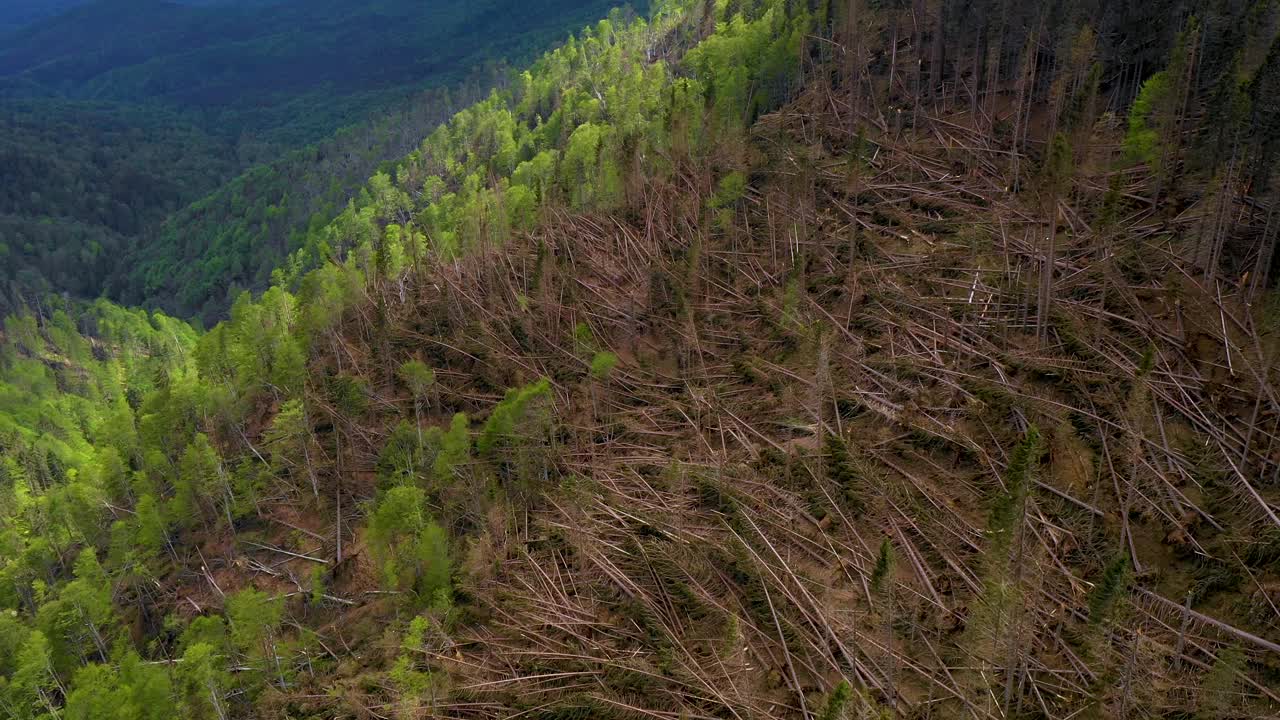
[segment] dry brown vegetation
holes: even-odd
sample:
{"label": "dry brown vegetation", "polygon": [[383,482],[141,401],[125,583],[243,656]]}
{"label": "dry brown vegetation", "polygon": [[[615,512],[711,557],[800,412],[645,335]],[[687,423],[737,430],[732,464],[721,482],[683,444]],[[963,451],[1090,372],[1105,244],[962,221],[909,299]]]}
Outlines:
{"label": "dry brown vegetation", "polygon": [[[926,131],[898,130],[854,114],[819,82],[804,95],[756,125],[750,137],[711,165],[746,168],[748,192],[726,212],[707,210],[715,179],[707,167],[687,168],[670,182],[635,185],[630,210],[607,216],[550,211],[539,232],[378,291],[384,298],[350,317],[313,362],[313,406],[326,407],[319,377],[370,378],[373,397],[364,415],[316,418],[316,466],[329,518],[294,533],[325,538],[322,557],[334,558],[333,499],[344,498],[346,529],[375,490],[374,464],[394,420],[413,416],[412,399],[385,368],[416,357],[436,369],[438,384],[423,423],[441,425],[457,410],[482,417],[506,389],[548,376],[555,399],[521,427],[521,440],[458,471],[455,484],[433,490],[439,517],[459,540],[459,605],[416,655],[437,676],[434,697],[412,697],[362,681],[367,667],[340,666],[279,704],[362,716],[747,718],[824,717],[1265,717],[1279,708],[1280,520],[1276,517],[1279,419],[1270,318],[1246,278],[1208,277],[1189,260],[1205,214],[1193,208],[1171,218],[1152,209],[1135,174],[1112,180],[1102,170],[1116,134],[1101,122],[1051,216],[1058,217],[1047,304],[1041,301],[1048,229],[1043,188],[1006,189],[1009,159],[957,112],[919,119]],[[378,636],[395,603],[370,604],[373,572],[356,568],[337,578],[319,641],[394,657],[394,637]],[[1261,233],[1267,218],[1245,204],[1231,210],[1239,238]],[[1010,457],[1034,427],[1043,439],[1020,479]],[[592,355],[608,349],[621,359],[606,379],[590,374]],[[1099,588],[1109,564],[1131,568],[1112,598]],[[348,534],[345,565],[368,563]],[[830,701],[842,679],[856,688],[848,702]],[[988,510],[1004,501],[1012,510],[1003,528]],[[1118,212],[1106,223],[1099,209],[1119,193]],[[895,562],[875,571],[886,546]]]}

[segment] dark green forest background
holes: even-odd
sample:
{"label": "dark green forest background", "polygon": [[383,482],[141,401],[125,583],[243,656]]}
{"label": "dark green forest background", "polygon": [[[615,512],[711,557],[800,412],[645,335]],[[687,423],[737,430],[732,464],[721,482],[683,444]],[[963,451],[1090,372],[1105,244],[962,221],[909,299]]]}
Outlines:
{"label": "dark green forest background", "polygon": [[533,0],[529,2],[380,0],[356,3],[333,0],[125,0],[30,2],[18,0],[0,13],[0,311],[36,302],[50,292],[85,298],[101,296],[210,321],[221,317],[240,290],[265,288],[271,269],[314,228],[325,225],[381,164],[404,155],[435,126],[503,80],[507,62],[525,60],[608,10],[613,0]]}

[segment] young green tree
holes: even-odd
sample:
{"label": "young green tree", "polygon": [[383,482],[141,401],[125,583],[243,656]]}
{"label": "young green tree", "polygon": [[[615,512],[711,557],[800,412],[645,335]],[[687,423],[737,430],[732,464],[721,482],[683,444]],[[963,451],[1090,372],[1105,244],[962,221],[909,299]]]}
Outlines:
{"label": "young green tree", "polygon": [[90,664],[77,671],[70,686],[71,690],[65,701],[65,720],[169,720],[176,716],[177,709],[173,701],[171,681],[166,668],[162,665],[144,663],[136,653],[131,650],[125,653],[118,666]]}
{"label": "young green tree", "polygon": [[503,401],[496,406],[487,420],[476,443],[477,450],[482,454],[490,454],[502,444],[510,441],[515,437],[517,427],[524,419],[532,404],[539,399],[550,397],[550,381],[545,378],[522,388],[508,390]]}
{"label": "young green tree", "polygon": [[74,566],[75,579],[67,584],[60,594],[59,600],[67,606],[69,625],[78,634],[87,634],[100,658],[107,659],[114,638],[117,621],[112,600],[112,589],[110,580],[98,561],[93,548],[85,548],[78,556]]}
{"label": "young green tree", "polygon": [[1007,712],[1011,706],[1017,671],[1020,666],[1023,649],[1021,645],[1022,617],[1021,598],[1026,552],[1027,515],[1030,491],[1036,480],[1043,451],[1043,439],[1038,429],[1032,426],[1027,429],[1024,439],[1012,453],[1005,479],[1006,490],[993,507],[988,520],[989,554],[983,597],[984,610],[988,615],[995,638],[1005,638],[1004,687],[1004,706]]}
{"label": "young green tree", "polygon": [[0,677],[9,677],[15,670],[19,651],[24,646],[31,631],[23,621],[14,613],[6,611],[0,611]]}
{"label": "young green tree", "polygon": [[825,462],[825,471],[827,479],[836,485],[840,492],[839,497],[844,500],[848,507],[848,511],[855,517],[861,517],[866,511],[866,502],[864,498],[863,479],[854,462],[844,438],[834,433],[827,433],[824,438]]}
{"label": "young green tree", "polygon": [[237,386],[241,392],[250,396],[266,390],[278,397],[289,397],[300,390],[305,368],[305,355],[293,333],[297,315],[297,300],[287,291],[279,287],[272,287],[256,303],[247,292],[240,296],[232,308],[226,348]]}
{"label": "young green tree", "polygon": [[433,463],[432,470],[436,482],[442,486],[446,486],[454,481],[459,467],[467,462],[471,453],[471,443],[469,419],[465,413],[456,413],[451,420],[449,430],[442,435],[439,450]]}
{"label": "young green tree", "polygon": [[611,164],[607,149],[611,130],[609,126],[587,122],[576,128],[569,139],[561,165],[562,185],[576,207],[586,207],[608,198],[610,189],[607,185],[606,170]]}
{"label": "young green tree", "polygon": [[1066,133],[1055,133],[1046,157],[1043,172],[1047,211],[1047,221],[1045,233],[1045,247],[1041,271],[1038,305],[1038,331],[1042,342],[1047,338],[1053,299],[1053,285],[1056,263],[1059,220],[1063,196],[1070,190],[1073,168],[1073,155]]}
{"label": "young green tree", "polygon": [[71,684],[71,691],[65,700],[65,720],[137,720],[142,716],[139,708],[133,704],[129,688],[121,684],[121,679],[113,667],[100,664],[90,664],[79,669],[75,674]]}
{"label": "young green tree", "polygon": [[153,495],[147,494],[140,498],[135,509],[134,528],[136,546],[144,559],[157,557],[164,551],[168,544],[168,522],[159,504]]}
{"label": "young green tree", "polygon": [[1238,646],[1228,646],[1219,652],[1200,689],[1199,707],[1196,716],[1197,720],[1210,720],[1233,717],[1233,713],[1239,704],[1238,678],[1246,665],[1245,656]]}
{"label": "young green tree", "polygon": [[110,407],[94,426],[93,435],[100,456],[108,450],[113,451],[122,464],[137,463],[141,461],[139,438],[134,413],[126,398],[121,396],[111,402]]}
{"label": "young green tree", "polygon": [[1090,593],[1088,598],[1089,624],[1096,627],[1104,624],[1113,613],[1116,606],[1128,591],[1132,578],[1132,571],[1128,557],[1122,553],[1117,555],[1104,569],[1103,574]]}
{"label": "young green tree", "polygon": [[439,428],[432,428],[424,436],[420,428],[416,428],[408,421],[402,420],[393,427],[378,457],[376,468],[380,485],[416,484],[419,480],[421,472],[427,465],[427,459],[436,448],[441,434]]}
{"label": "young green tree", "polygon": [[423,666],[422,651],[426,642],[426,635],[434,621],[429,616],[417,615],[410,623],[401,641],[399,654],[389,674],[399,693],[398,703],[400,712],[406,717],[419,717],[434,710],[436,699],[443,690],[443,681],[440,675]]}
{"label": "young green tree", "polygon": [[319,499],[318,479],[312,458],[315,444],[307,411],[306,401],[302,398],[293,398],[283,403],[264,437],[265,445],[271,450],[273,461],[277,471],[283,470],[288,476],[301,475],[312,489],[314,498]]}
{"label": "young green tree", "polygon": [[263,674],[274,671],[281,687],[285,687],[286,681],[279,653],[276,632],[284,617],[284,598],[274,597],[253,588],[247,588],[227,597],[226,614],[230,630],[230,638],[234,646]]}
{"label": "young green tree", "polygon": [[108,446],[97,449],[95,453],[95,462],[93,471],[96,476],[96,482],[105,494],[106,500],[121,506],[126,506],[132,503],[132,492],[129,469],[120,453],[115,447]]}
{"label": "young green tree", "polygon": [[889,539],[885,538],[880,548],[869,582],[872,591],[877,594],[878,609],[884,626],[886,648],[885,653],[885,664],[888,669],[888,702],[891,707],[897,705],[896,671],[897,660],[893,650],[894,642],[893,632],[894,612],[894,574],[896,563],[896,553]]}
{"label": "young green tree", "polygon": [[1128,130],[1124,145],[1126,159],[1132,163],[1144,163],[1155,167],[1162,155],[1162,149],[1160,145],[1162,135],[1161,126],[1166,120],[1163,114],[1167,108],[1172,91],[1169,75],[1163,71],[1152,76],[1145,81],[1134,104],[1131,106],[1128,118]]}
{"label": "young green tree", "polygon": [[309,602],[314,607],[319,607],[324,603],[326,592],[326,582],[327,576],[326,569],[323,565],[315,564],[310,574],[309,591]]}
{"label": "young green tree", "polygon": [[420,602],[448,602],[452,572],[447,536],[443,529],[430,518],[425,506],[425,493],[418,487],[401,485],[389,490],[378,505],[369,524],[369,537],[376,557],[382,566],[385,584],[390,588],[414,592]]}
{"label": "young green tree", "polygon": [[182,709],[182,717],[192,720],[228,720],[226,694],[231,682],[225,669],[225,656],[214,647],[206,643],[196,643],[186,648],[176,668],[177,693]]}
{"label": "young green tree", "polygon": [[592,377],[598,380],[606,380],[618,363],[619,359],[616,354],[606,351],[602,351],[595,354],[591,362],[590,370]]}
{"label": "young green tree", "polygon": [[179,525],[204,524],[217,517],[220,509],[226,512],[228,523],[231,523],[230,510],[233,502],[219,456],[205,433],[197,433],[192,441],[183,452],[178,465],[174,499],[170,504],[172,516]]}
{"label": "young green tree", "polygon": [[422,419],[421,415],[423,406],[430,404],[430,394],[435,387],[435,372],[424,363],[418,360],[413,360],[402,364],[399,370],[399,376],[408,388],[413,399],[415,426],[417,430],[419,448],[421,451],[422,439]]}
{"label": "young green tree", "polygon": [[18,653],[8,692],[8,703],[17,716],[17,720],[58,717],[56,698],[62,688],[54,670],[52,650],[49,641],[41,631],[37,630],[30,633]]}

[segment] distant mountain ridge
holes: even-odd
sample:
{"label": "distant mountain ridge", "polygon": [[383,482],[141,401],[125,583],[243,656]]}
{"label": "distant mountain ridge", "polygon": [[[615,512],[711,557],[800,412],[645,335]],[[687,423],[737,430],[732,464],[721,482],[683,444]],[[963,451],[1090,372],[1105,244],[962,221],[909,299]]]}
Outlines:
{"label": "distant mountain ridge", "polygon": [[[30,93],[33,84],[69,98],[155,103],[195,113],[227,132],[272,130],[291,123],[290,115],[270,112],[308,95],[366,95],[417,84],[428,78],[461,77],[476,63],[495,56],[535,49],[544,42],[542,32],[554,29],[557,38],[567,28],[601,14],[611,3],[595,0],[534,0],[518,3],[493,0],[423,4],[412,0],[392,0],[356,4],[330,1],[227,2],[211,7],[161,0],[102,0],[79,6],[25,28],[0,50],[0,87]],[[338,125],[301,133],[303,141],[318,140]],[[347,118],[358,109],[353,107],[339,110]],[[539,36],[535,43],[520,39]]]}
{"label": "distant mountain ridge", "polygon": [[8,0],[0,9],[0,37],[34,22],[57,15],[79,4],[83,4],[86,0]]}
{"label": "distant mountain ridge", "polygon": [[[34,23],[56,17],[79,6],[88,4],[93,0],[7,0],[0,8],[0,39],[12,32],[20,31]],[[185,5],[201,6],[233,4],[256,5],[272,4],[283,0],[173,0]]]}

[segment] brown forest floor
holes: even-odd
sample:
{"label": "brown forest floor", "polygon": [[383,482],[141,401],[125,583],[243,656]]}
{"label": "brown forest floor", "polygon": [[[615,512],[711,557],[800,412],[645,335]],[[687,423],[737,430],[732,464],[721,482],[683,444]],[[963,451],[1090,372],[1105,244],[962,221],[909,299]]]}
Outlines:
{"label": "brown forest floor", "polygon": [[[383,630],[398,612],[394,597],[376,593],[377,574],[349,531],[328,607],[302,619],[339,662],[277,698],[279,708],[345,716],[753,718],[818,716],[840,678],[864,689],[847,708],[854,718],[895,706],[902,717],[1002,717],[1001,705],[1027,717],[1184,717],[1226,707],[1224,717],[1263,717],[1280,709],[1280,522],[1266,507],[1280,502],[1275,343],[1229,279],[1208,279],[1180,259],[1204,222],[1194,206],[1174,218],[1157,214],[1132,186],[1109,228],[1096,219],[1109,182],[1099,171],[1115,138],[1102,126],[1061,204],[1050,309],[1036,307],[1049,215],[1037,189],[1008,190],[1008,160],[961,116],[930,118],[927,132],[891,131],[868,121],[860,152],[847,106],[815,82],[802,98],[760,121],[734,154],[676,166],[672,180],[631,185],[627,210],[609,215],[550,212],[538,232],[381,291],[389,310],[385,336],[371,302],[317,349],[312,381],[329,374],[373,379],[374,399],[366,416],[316,418],[321,511],[265,508],[281,520],[262,533],[265,545],[333,560],[334,493],[346,503],[345,527],[359,527],[360,502],[375,493],[374,463],[393,423],[413,416],[412,402],[385,370],[415,356],[437,370],[437,389],[423,422],[444,426],[455,410],[482,419],[507,388],[549,377],[555,401],[521,426],[522,440],[495,459],[477,460],[449,486],[433,488],[438,516],[458,539],[458,610],[420,652],[421,666],[436,668],[435,694],[413,698],[369,679],[398,652]],[[1041,430],[1045,448],[1006,557],[989,550],[988,509],[1005,494],[1010,454],[1031,425]],[[227,573],[297,590],[310,561],[240,544]],[[1133,587],[1104,622],[1090,622],[1089,597],[1106,564],[1119,553],[1136,569]],[[748,193],[727,212],[707,211],[715,167],[748,167]],[[621,361],[604,381],[589,374],[593,353],[608,349]],[[887,581],[873,583],[877,555],[887,540],[898,560]],[[199,579],[184,591],[197,604],[217,601]],[[1244,651],[1240,669],[1216,660],[1230,646]],[[1241,207],[1238,220],[1246,228],[1261,221]]]}

